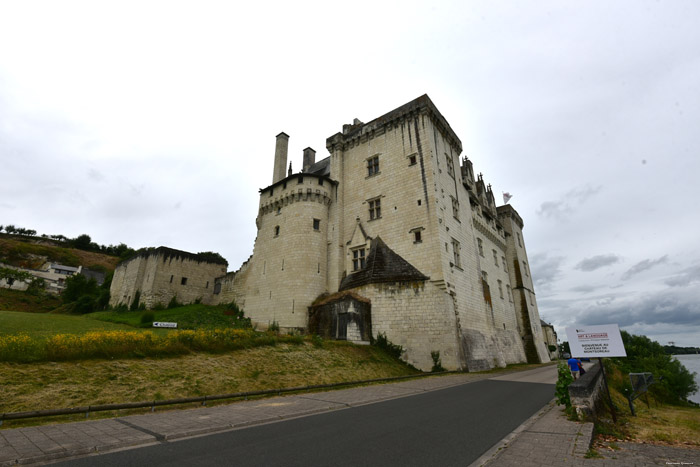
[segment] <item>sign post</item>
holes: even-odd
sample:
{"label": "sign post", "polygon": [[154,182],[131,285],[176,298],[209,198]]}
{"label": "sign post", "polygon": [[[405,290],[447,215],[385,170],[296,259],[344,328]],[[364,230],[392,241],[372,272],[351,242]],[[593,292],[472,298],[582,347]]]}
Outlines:
{"label": "sign post", "polygon": [[626,357],[626,353],[619,329],[618,324],[603,325],[565,328],[568,338],[572,356],[576,358],[593,358],[597,357],[603,374],[603,379],[613,420],[616,423],[617,422],[615,409],[610,394],[602,358],[605,357]]}

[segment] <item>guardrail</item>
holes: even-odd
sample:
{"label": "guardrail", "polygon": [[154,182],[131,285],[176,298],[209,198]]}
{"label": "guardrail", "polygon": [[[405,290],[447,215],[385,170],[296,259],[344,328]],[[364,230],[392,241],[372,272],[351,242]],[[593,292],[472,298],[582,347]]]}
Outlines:
{"label": "guardrail", "polygon": [[5,413],[0,414],[0,426],[7,420],[13,420],[85,413],[86,419],[91,412],[95,412],[128,409],[145,408],[150,407],[153,412],[155,407],[191,403],[200,403],[205,406],[208,401],[228,399],[248,399],[248,397],[297,392],[338,387],[417,378],[448,374],[463,373],[459,371],[446,371],[440,372],[411,375],[355,381],[302,386],[296,387],[232,393],[228,394],[192,397],[174,399],[146,401],[129,403],[107,404],[69,408]]}

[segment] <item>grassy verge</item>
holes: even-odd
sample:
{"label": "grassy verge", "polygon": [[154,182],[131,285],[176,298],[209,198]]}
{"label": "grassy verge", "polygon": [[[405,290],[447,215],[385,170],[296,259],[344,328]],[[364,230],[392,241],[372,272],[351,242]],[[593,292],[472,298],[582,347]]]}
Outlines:
{"label": "grassy verge", "polygon": [[82,334],[95,331],[106,331],[133,330],[133,328],[125,325],[99,321],[82,316],[54,314],[7,311],[0,311],[0,337],[9,335],[24,334],[34,339],[43,340],[57,334]]}
{"label": "grassy verge", "polygon": [[[223,354],[211,354],[199,353],[175,358],[120,360],[91,360],[76,362],[51,362],[30,364],[0,363],[0,374],[4,374],[0,400],[0,412],[9,412],[88,405],[153,400],[259,390],[416,374],[420,373],[373,346],[356,346],[342,342],[324,341],[322,347],[306,342],[300,345],[284,344],[240,350]],[[17,422],[6,422],[2,428],[17,426]]]}
{"label": "grassy verge", "polygon": [[[152,310],[155,321],[178,322],[178,329],[189,329],[243,327],[247,324],[238,319],[233,311],[224,306],[209,306],[198,304],[193,304],[171,309],[159,310]],[[117,311],[96,312],[84,315],[88,318],[106,322],[124,324],[135,327],[141,326],[141,312]]]}
{"label": "grassy verge", "polygon": [[[46,313],[56,308],[62,304],[60,298],[56,296],[48,294],[33,295],[23,291],[0,288],[0,310],[11,310],[21,312]],[[2,332],[2,327],[0,327],[0,332]]]}
{"label": "grassy verge", "polygon": [[700,448],[700,407],[680,406],[661,403],[649,395],[649,407],[644,400],[644,396],[634,401],[635,410],[638,416],[632,416],[626,398],[616,390],[611,388],[611,396],[617,409],[618,424],[613,424],[609,418],[601,418],[596,423],[594,447],[601,452],[617,450],[617,442],[623,441]]}

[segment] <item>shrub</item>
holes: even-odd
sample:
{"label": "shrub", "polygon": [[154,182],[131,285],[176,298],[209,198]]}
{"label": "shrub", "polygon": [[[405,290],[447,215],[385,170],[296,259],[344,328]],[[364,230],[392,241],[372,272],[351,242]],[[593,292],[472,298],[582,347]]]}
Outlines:
{"label": "shrub", "polygon": [[433,366],[431,370],[431,372],[441,372],[445,371],[441,364],[440,352],[438,351],[431,351],[431,357],[433,361]]}
{"label": "shrub", "polygon": [[280,329],[279,324],[276,320],[273,320],[268,326],[268,331],[272,332],[273,333],[279,333]]}
{"label": "shrub", "polygon": [[568,390],[569,386],[573,381],[573,377],[567,364],[563,362],[560,362],[557,367],[558,373],[558,379],[555,388],[555,393],[557,404],[564,405],[567,411],[570,411],[572,407],[569,391]]}
{"label": "shrub", "polygon": [[155,314],[151,311],[146,311],[141,314],[140,321],[141,324],[152,324],[155,318]]}
{"label": "shrub", "polygon": [[385,351],[390,355],[396,358],[400,358],[404,350],[402,346],[391,343],[387,338],[385,333],[379,333],[376,338],[373,345],[377,346]]}
{"label": "shrub", "polygon": [[95,311],[96,305],[96,301],[94,297],[89,295],[84,295],[79,298],[73,305],[72,312],[78,314],[86,314]]}

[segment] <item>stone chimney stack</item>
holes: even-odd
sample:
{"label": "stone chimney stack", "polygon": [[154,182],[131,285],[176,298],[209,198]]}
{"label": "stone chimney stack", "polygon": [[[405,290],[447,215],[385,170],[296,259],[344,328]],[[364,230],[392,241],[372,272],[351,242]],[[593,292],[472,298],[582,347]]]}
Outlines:
{"label": "stone chimney stack", "polygon": [[316,151],[309,147],[303,150],[303,167],[302,171],[307,172],[310,167],[315,163],[315,159]]}
{"label": "stone chimney stack", "polygon": [[282,132],[276,136],[276,144],[273,177],[273,184],[285,178],[287,161],[289,136],[283,132]]}

